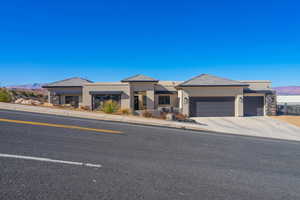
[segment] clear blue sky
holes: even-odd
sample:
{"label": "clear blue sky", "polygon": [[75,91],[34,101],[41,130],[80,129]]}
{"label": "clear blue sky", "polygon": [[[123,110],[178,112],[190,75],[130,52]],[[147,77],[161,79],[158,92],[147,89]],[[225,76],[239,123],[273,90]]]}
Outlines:
{"label": "clear blue sky", "polygon": [[140,73],[151,76],[161,80],[185,80],[201,73],[208,73],[237,80],[244,79],[265,79],[272,80],[275,86],[286,85],[300,85],[300,22],[299,1],[282,0],[213,0],[205,1],[197,0],[193,1],[189,0],[151,0],[147,1],[139,0],[131,1],[97,0],[71,1],[62,0],[36,1],[26,0],[18,1],[10,0],[1,2],[0,13],[0,85],[6,85],[39,82],[50,82],[74,76],[80,76],[96,81],[116,81],[128,76]]}

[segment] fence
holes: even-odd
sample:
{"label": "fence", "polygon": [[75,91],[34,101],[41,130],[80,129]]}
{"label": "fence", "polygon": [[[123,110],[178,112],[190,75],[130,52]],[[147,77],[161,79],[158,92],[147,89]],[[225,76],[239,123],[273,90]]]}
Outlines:
{"label": "fence", "polygon": [[284,104],[286,105],[278,105],[277,110],[278,114],[281,115],[300,115],[300,104],[298,105],[290,105]]}

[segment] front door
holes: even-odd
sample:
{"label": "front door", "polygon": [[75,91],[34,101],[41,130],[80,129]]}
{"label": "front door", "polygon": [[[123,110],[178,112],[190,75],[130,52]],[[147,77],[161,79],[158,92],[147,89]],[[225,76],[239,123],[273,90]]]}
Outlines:
{"label": "front door", "polygon": [[134,96],[134,110],[139,110],[139,96]]}

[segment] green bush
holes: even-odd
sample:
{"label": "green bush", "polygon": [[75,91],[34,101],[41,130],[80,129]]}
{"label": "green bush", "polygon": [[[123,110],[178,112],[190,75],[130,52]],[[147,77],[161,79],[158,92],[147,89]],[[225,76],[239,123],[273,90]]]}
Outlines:
{"label": "green bush", "polygon": [[104,102],[102,107],[101,110],[106,113],[116,113],[119,109],[119,105],[116,101],[110,100]]}
{"label": "green bush", "polygon": [[10,102],[12,99],[10,93],[5,89],[0,89],[0,102]]}

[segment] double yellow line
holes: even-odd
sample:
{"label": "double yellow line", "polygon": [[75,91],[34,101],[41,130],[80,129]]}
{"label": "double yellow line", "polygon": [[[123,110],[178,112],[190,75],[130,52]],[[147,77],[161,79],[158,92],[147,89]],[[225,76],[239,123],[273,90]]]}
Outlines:
{"label": "double yellow line", "polygon": [[39,122],[26,121],[16,120],[6,119],[0,118],[0,122],[7,122],[12,123],[25,124],[32,125],[43,126],[54,127],[61,128],[65,128],[81,130],[88,131],[92,131],[104,133],[119,134],[123,134],[121,133],[123,132],[119,131],[104,129],[91,128],[76,126],[71,125],[55,124]]}

